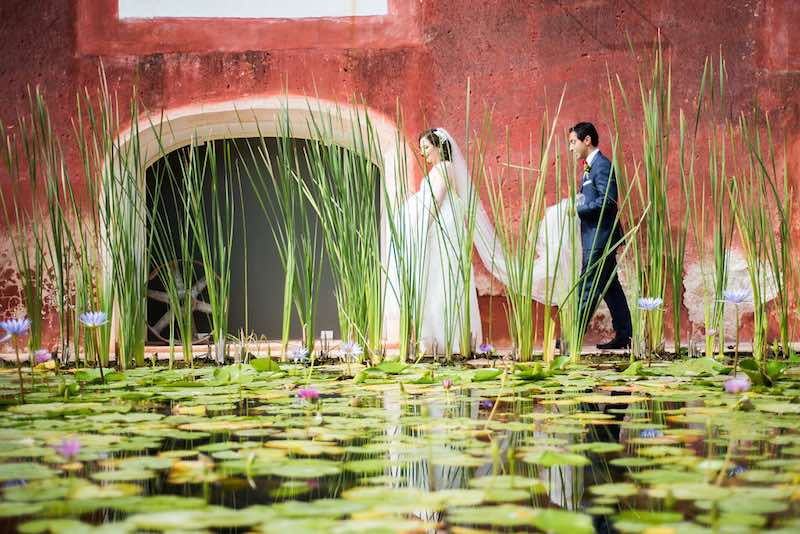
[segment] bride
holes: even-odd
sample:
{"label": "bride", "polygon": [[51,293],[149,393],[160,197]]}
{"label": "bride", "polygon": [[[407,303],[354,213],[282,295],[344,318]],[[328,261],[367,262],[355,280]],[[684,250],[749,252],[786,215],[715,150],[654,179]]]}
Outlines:
{"label": "bride", "polygon": [[[470,239],[483,264],[490,273],[507,285],[506,263],[492,223],[484,208],[469,176],[465,159],[458,145],[449,133],[441,127],[423,131],[419,137],[419,150],[429,169],[418,190],[389,212],[391,236],[388,255],[384,261],[387,277],[386,301],[384,307],[384,339],[391,344],[397,343],[402,335],[414,336],[402,328],[403,318],[411,318],[410,322],[417,321],[419,340],[425,349],[465,354],[482,342],[482,329],[471,259],[472,247],[463,246]],[[570,213],[566,199],[546,210],[537,245],[538,256],[534,264],[534,287],[532,298],[544,303],[548,284],[555,285],[554,303],[568,286],[570,263],[565,252],[568,247],[547,247],[546,242],[560,242],[564,228],[575,227],[566,223]],[[462,351],[460,339],[470,338],[471,346]],[[470,231],[470,216],[474,212],[474,231]],[[462,331],[467,323],[471,332],[466,337]],[[468,294],[464,293],[464,282],[468,278]],[[557,262],[564,269],[553,269]]]}

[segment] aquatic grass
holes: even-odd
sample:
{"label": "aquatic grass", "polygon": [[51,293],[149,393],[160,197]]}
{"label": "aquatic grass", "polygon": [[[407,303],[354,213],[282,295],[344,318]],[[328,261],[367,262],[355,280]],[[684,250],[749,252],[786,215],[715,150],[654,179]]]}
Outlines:
{"label": "aquatic grass", "polygon": [[[32,209],[37,210],[40,203],[46,207],[46,216],[31,227],[36,249],[34,263],[44,262],[32,271],[38,279],[39,292],[44,284],[47,273],[55,285],[55,306],[58,317],[62,359],[67,359],[71,330],[71,298],[70,275],[71,262],[69,245],[70,229],[66,221],[64,203],[70,180],[60,141],[53,127],[49,111],[42,91],[37,87],[33,92],[29,87],[27,97],[27,110],[25,120],[20,122],[20,134],[24,139],[19,147],[25,155],[29,174],[32,164],[38,169],[31,176],[31,197]],[[39,197],[37,184],[41,180],[44,191],[44,203]],[[33,334],[30,341],[33,350],[37,336]],[[32,299],[35,308],[37,298],[41,300],[41,295]],[[32,328],[34,332],[41,327],[37,325]],[[31,217],[38,217],[38,213],[31,213]],[[23,264],[28,260],[22,258]]]}
{"label": "aquatic grass", "polygon": [[[716,336],[720,355],[724,353],[723,306],[720,301],[727,286],[728,267],[735,223],[733,217],[728,217],[731,207],[730,189],[727,177],[729,153],[727,149],[727,136],[724,127],[717,126],[714,121],[726,123],[725,116],[727,112],[725,86],[727,73],[725,61],[720,53],[717,66],[711,58],[706,58],[699,88],[692,143],[697,145],[699,134],[706,133],[702,140],[706,144],[708,181],[703,180],[699,192],[695,179],[688,181],[685,191],[694,245],[699,257],[703,289],[704,320],[706,335],[705,353],[707,357],[713,356]],[[707,259],[708,255],[707,233],[709,225],[712,233],[713,268],[709,271]],[[704,114],[710,118],[709,123],[701,128]],[[710,207],[706,201],[710,195]]]}
{"label": "aquatic grass", "polygon": [[[521,361],[530,361],[533,353],[533,272],[537,241],[545,205],[545,189],[556,126],[564,96],[563,91],[552,119],[545,113],[540,134],[539,154],[534,155],[532,141],[530,145],[530,160],[538,163],[529,169],[520,169],[517,177],[518,199],[524,209],[512,224],[511,208],[505,194],[507,176],[503,175],[490,181],[489,196],[494,216],[494,224],[505,263],[507,279],[507,317],[515,352]],[[508,154],[506,168],[513,168]]]}
{"label": "aquatic grass", "polygon": [[260,207],[270,227],[284,270],[283,318],[281,341],[284,360],[288,345],[293,305],[301,326],[303,343],[309,351],[313,350],[319,283],[322,266],[322,242],[317,225],[310,222],[305,196],[299,185],[302,176],[299,158],[293,140],[288,108],[283,108],[278,115],[277,155],[271,156],[258,122],[259,142],[257,150],[248,145],[253,162],[261,162],[267,173],[257,171],[254,166],[246,165],[245,169]]}
{"label": "aquatic grass", "polygon": [[[732,186],[734,196],[739,202],[740,208],[735,211],[735,218],[744,249],[750,275],[754,313],[754,355],[757,360],[763,359],[769,346],[766,339],[768,324],[766,296],[775,291],[781,346],[783,354],[788,356],[792,354],[789,342],[789,311],[790,287],[796,286],[796,271],[791,260],[794,248],[790,235],[792,197],[786,164],[779,173],[775,160],[775,150],[768,116],[765,113],[763,123],[760,114],[756,109],[751,119],[743,113],[739,116],[737,138],[742,137],[736,151],[747,156]],[[762,140],[762,129],[765,133],[766,140]],[[747,202],[740,201],[746,197]]]}
{"label": "aquatic grass", "polygon": [[[110,92],[102,65],[99,70],[99,88],[95,98],[87,92],[79,97],[75,128],[87,189],[87,200],[91,227],[88,234],[98,241],[90,242],[85,234],[82,238],[80,264],[81,278],[78,284],[77,308],[101,310],[108,314],[114,309],[115,352],[118,366],[123,369],[133,364],[141,367],[144,363],[148,244],[146,233],[146,198],[141,182],[143,169],[139,141],[138,121],[133,120],[126,138],[119,137],[121,111],[117,97]],[[107,364],[111,329],[99,331],[98,356],[103,364]],[[134,87],[126,113],[135,118],[139,115],[138,97]],[[77,202],[72,202],[75,215],[87,215],[77,208]]]}
{"label": "aquatic grass", "polygon": [[[304,152],[306,163],[311,172],[310,184],[298,179],[298,186],[302,189],[309,204],[316,213],[322,227],[327,257],[335,274],[336,293],[341,339],[355,339],[364,344],[371,353],[378,353],[382,344],[382,291],[379,223],[378,182],[383,159],[375,130],[366,108],[358,109],[357,104],[346,116],[338,107],[335,113],[324,114],[320,104],[315,109],[310,101],[308,127],[313,137],[307,144]],[[346,123],[351,125],[349,140],[351,147],[345,148],[336,143],[336,132],[344,128]]]}
{"label": "aquatic grass", "polygon": [[385,179],[382,183],[382,194],[383,204],[386,208],[386,227],[389,237],[389,244],[384,263],[384,275],[387,281],[385,288],[385,298],[395,300],[397,317],[386,316],[388,323],[384,325],[384,332],[396,331],[399,344],[400,361],[404,363],[409,355],[421,356],[421,343],[420,335],[423,316],[423,304],[424,298],[420,293],[427,276],[426,264],[428,236],[427,227],[411,221],[406,207],[407,201],[411,195],[409,189],[409,176],[410,172],[407,152],[405,148],[409,144],[405,133],[402,109],[398,106],[396,114],[397,128],[395,136],[395,146],[399,155],[395,161],[393,170],[396,184],[389,184]]}
{"label": "aquatic grass", "polygon": [[[671,115],[671,61],[665,64],[659,36],[653,55],[649,80],[639,73],[639,89],[642,114],[642,151],[641,166],[636,165],[635,172],[641,174],[644,180],[635,180],[639,205],[650,207],[644,222],[644,232],[637,236],[637,290],[635,300],[645,295],[663,300],[666,296],[667,280],[672,279],[673,302],[680,308],[681,283],[675,286],[675,281],[683,281],[683,266],[680,262],[683,252],[674,240],[670,223],[668,189]],[[664,310],[658,309],[648,315],[645,332],[639,331],[640,335],[646,334],[644,338],[648,355],[661,350],[663,339]],[[680,351],[680,341],[678,333],[676,351]],[[625,91],[620,84],[620,92]]]}
{"label": "aquatic grass", "polygon": [[[174,170],[166,158],[167,152],[163,144],[164,124],[162,119],[154,130],[163,162],[155,168],[156,179],[153,185],[148,218],[152,255],[151,264],[156,265],[157,275],[164,288],[170,310],[165,316],[170,324],[170,369],[174,364],[174,341],[176,326],[181,342],[183,358],[190,367],[194,367],[193,346],[194,339],[193,295],[201,282],[197,278],[193,259],[195,250],[194,235],[191,223],[191,196],[186,187],[186,177],[192,172],[190,159],[185,148],[178,153],[179,169]],[[168,190],[171,201],[169,205],[164,198]],[[160,330],[161,325],[157,322],[152,329]],[[165,127],[171,131],[171,125],[167,123]],[[169,213],[175,214],[174,222]]]}
{"label": "aquatic grass", "polygon": [[11,247],[16,271],[20,284],[20,292],[30,323],[29,347],[31,351],[41,345],[43,321],[43,293],[45,265],[43,237],[44,226],[40,206],[40,187],[43,177],[42,148],[30,91],[28,95],[31,112],[28,116],[19,116],[16,125],[17,133],[12,135],[5,124],[0,123],[0,135],[3,143],[2,157],[11,185],[11,203],[7,200],[5,194],[0,195],[0,207],[2,207],[5,227],[9,229]]}
{"label": "aquatic grass", "polygon": [[[216,143],[210,140],[201,150],[196,139],[187,149],[183,178],[187,198],[188,216],[193,241],[201,259],[204,278],[209,297],[214,354],[216,363],[223,363],[227,352],[226,345],[228,328],[234,210],[233,195],[233,181],[238,179],[238,167],[234,170],[230,140],[222,140],[218,156]],[[204,196],[207,184],[211,199],[207,205]]]}

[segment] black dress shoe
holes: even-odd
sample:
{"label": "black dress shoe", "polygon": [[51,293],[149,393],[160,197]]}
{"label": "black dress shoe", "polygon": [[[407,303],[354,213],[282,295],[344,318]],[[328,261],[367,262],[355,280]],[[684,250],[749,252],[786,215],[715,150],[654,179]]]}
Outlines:
{"label": "black dress shoe", "polygon": [[599,350],[606,350],[627,349],[631,347],[631,337],[619,337],[619,336],[606,343],[596,345]]}

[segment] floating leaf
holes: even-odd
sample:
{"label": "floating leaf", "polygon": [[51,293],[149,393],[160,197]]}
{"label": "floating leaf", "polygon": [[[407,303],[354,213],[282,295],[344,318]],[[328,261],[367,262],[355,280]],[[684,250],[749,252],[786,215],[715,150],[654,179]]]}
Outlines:
{"label": "floating leaf", "polygon": [[472,380],[474,382],[481,382],[490,381],[495,379],[501,375],[503,371],[499,369],[487,368],[489,369],[481,369],[477,370],[473,373]]}
{"label": "floating leaf", "polygon": [[330,460],[314,459],[298,459],[274,465],[268,470],[274,475],[286,478],[295,478],[310,479],[333,475],[340,473],[342,469],[339,463]]}
{"label": "floating leaf", "polygon": [[448,511],[448,517],[449,521],[455,524],[463,524],[486,525],[500,527],[508,527],[529,526],[534,524],[534,521],[539,511],[535,509],[516,505],[505,504],[497,506],[480,506],[465,508],[455,508]]}

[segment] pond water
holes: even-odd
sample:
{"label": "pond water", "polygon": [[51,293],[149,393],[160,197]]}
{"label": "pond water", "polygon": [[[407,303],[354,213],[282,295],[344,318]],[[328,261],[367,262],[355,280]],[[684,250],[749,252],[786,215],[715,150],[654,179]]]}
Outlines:
{"label": "pond water", "polygon": [[61,373],[37,369],[33,391],[26,374],[26,404],[16,405],[17,371],[0,371],[0,387],[7,404],[0,412],[0,532],[235,532],[292,533],[315,532],[549,532],[575,534],[586,532],[800,532],[800,383],[791,368],[772,388],[754,387],[748,393],[727,394],[723,386],[728,368],[704,358],[628,368],[627,361],[554,369],[530,368],[507,371],[456,366],[387,364],[368,370],[356,365],[272,365],[187,369],[146,368],[108,374],[104,385],[95,370]]}

